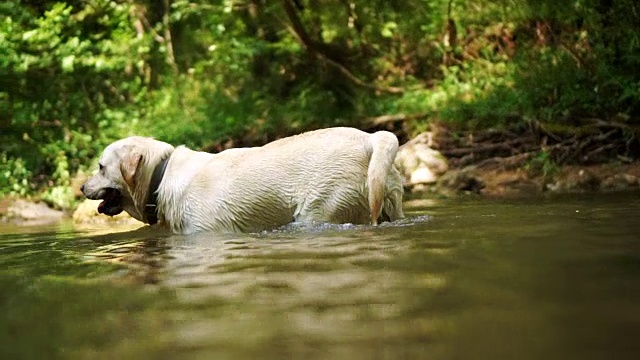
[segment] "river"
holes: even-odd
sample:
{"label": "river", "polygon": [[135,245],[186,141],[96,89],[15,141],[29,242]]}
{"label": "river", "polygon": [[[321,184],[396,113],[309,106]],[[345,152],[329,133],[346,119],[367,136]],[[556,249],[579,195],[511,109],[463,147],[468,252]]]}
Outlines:
{"label": "river", "polygon": [[415,199],[405,202],[406,219],[379,227],[336,225],[307,228],[291,226],[271,232],[236,235],[203,234],[180,236],[129,227],[79,227],[66,222],[47,227],[17,227],[0,225],[0,359],[95,359],[272,359],[291,358],[322,359],[636,359],[640,354],[640,193],[587,194],[514,199],[461,198],[457,199]]}

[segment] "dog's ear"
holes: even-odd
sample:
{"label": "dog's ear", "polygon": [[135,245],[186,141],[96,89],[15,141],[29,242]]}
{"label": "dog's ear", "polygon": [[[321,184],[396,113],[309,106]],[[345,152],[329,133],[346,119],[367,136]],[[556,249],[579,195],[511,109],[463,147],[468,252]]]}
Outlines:
{"label": "dog's ear", "polygon": [[135,188],[135,176],[140,165],[142,161],[143,155],[135,153],[129,153],[122,159],[121,166],[121,171],[123,178],[126,183],[131,189]]}

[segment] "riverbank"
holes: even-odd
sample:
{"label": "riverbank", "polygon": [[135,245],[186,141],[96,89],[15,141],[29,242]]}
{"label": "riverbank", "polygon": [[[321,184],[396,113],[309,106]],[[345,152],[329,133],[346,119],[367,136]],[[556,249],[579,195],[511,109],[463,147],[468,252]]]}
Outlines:
{"label": "riverbank", "polygon": [[65,212],[51,208],[43,202],[33,200],[24,198],[2,198],[0,201],[0,224],[5,223],[9,223],[17,225],[43,225],[60,222],[65,216]]}
{"label": "riverbank", "polygon": [[451,170],[431,187],[418,188],[416,192],[429,192],[440,195],[453,196],[467,193],[475,193],[483,196],[504,197],[532,196],[550,193],[576,193],[636,191],[640,190],[640,162],[632,163],[612,163],[589,165],[573,165],[557,166],[549,173],[540,173],[536,170],[521,168],[510,169],[489,167],[480,167],[473,165],[460,169]]}
{"label": "riverbank", "polygon": [[[438,123],[431,123],[428,130],[405,142],[401,147],[396,165],[404,174],[408,191],[448,196],[469,193],[474,193],[489,196],[516,196],[535,195],[548,192],[557,193],[627,191],[640,190],[640,125],[623,118],[607,120],[586,118],[576,119],[561,126],[532,121],[518,121],[509,126],[474,130],[457,130],[455,126]],[[381,124],[375,129],[384,129],[395,132],[399,138],[406,138],[407,123],[399,116]]]}

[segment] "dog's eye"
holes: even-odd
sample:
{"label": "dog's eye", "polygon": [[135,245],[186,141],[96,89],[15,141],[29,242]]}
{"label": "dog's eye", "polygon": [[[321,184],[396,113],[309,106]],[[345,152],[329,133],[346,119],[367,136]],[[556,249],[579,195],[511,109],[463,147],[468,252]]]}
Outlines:
{"label": "dog's eye", "polygon": [[103,170],[104,168],[105,167],[101,164],[99,164],[99,170]]}

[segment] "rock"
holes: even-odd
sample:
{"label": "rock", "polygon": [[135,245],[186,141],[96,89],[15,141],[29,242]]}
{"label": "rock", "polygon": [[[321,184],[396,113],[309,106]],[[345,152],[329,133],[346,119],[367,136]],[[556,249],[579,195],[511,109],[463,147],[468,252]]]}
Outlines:
{"label": "rock", "polygon": [[437,178],[436,174],[430,169],[426,167],[419,167],[413,171],[410,175],[409,180],[406,184],[411,185],[426,184],[430,184],[436,182]]}
{"label": "rock", "polygon": [[619,191],[632,189],[637,188],[640,184],[638,177],[628,174],[625,173],[621,174],[617,174],[608,177],[603,180],[600,187],[604,190],[608,190]]}
{"label": "rock", "polygon": [[395,165],[403,176],[405,181],[405,185],[413,187],[419,184],[432,184],[436,182],[440,176],[446,172],[449,168],[446,158],[438,151],[430,148],[427,144],[416,142],[409,142],[400,147],[395,160]]}
{"label": "rock", "polygon": [[490,196],[498,196],[512,197],[522,195],[529,195],[539,193],[543,188],[543,178],[539,177],[531,178],[529,173],[521,169],[510,169],[498,168],[491,170],[487,170],[483,168],[482,171],[475,170],[473,174],[483,183],[482,194]]}
{"label": "rock", "polygon": [[62,211],[52,209],[45,204],[40,202],[34,202],[21,199],[15,200],[5,200],[0,213],[3,221],[9,222],[21,225],[39,225],[50,224],[58,222],[63,218],[64,214]]}
{"label": "rock", "polygon": [[587,169],[581,169],[577,171],[570,171],[555,182],[546,185],[547,190],[555,192],[575,192],[594,191],[600,188],[601,178],[591,171]]}
{"label": "rock", "polygon": [[100,224],[107,223],[130,224],[141,224],[139,221],[133,218],[125,212],[123,212],[113,217],[98,213],[97,209],[101,200],[92,200],[86,199],[78,205],[72,216],[74,223],[81,224]]}
{"label": "rock", "polygon": [[482,180],[474,174],[474,167],[468,167],[463,169],[449,171],[440,178],[437,183],[437,191],[441,193],[449,193],[453,192],[455,193],[466,192],[479,193],[485,186]]}

